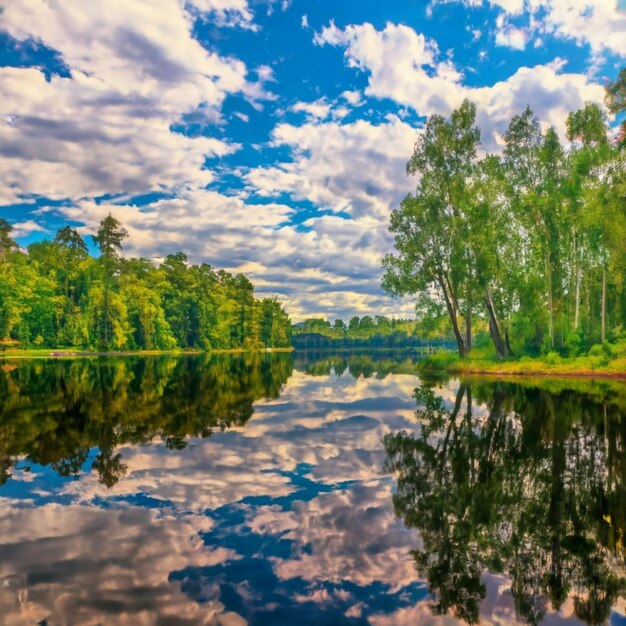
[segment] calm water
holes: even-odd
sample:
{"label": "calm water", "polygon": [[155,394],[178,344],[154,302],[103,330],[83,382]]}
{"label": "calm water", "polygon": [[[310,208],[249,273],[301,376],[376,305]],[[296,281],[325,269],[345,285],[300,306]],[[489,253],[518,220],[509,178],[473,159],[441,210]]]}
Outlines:
{"label": "calm water", "polygon": [[374,626],[474,623],[626,623],[624,564],[626,517],[626,385],[614,382],[548,381],[539,387],[528,384],[418,380],[411,360],[381,354],[344,357],[289,355],[200,358],[125,358],[0,362],[0,625],[176,625],[370,624]]}

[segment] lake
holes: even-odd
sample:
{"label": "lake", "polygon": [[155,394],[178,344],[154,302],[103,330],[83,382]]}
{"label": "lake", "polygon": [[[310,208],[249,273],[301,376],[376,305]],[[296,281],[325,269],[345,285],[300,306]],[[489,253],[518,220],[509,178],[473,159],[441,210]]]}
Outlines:
{"label": "lake", "polygon": [[494,624],[626,624],[625,546],[626,516],[626,384],[615,381],[560,380],[419,380],[412,357],[387,353],[330,355],[295,353],[204,357],[119,357],[1,361],[0,369],[0,623],[7,626],[181,625],[368,624],[375,626],[478,623]]}

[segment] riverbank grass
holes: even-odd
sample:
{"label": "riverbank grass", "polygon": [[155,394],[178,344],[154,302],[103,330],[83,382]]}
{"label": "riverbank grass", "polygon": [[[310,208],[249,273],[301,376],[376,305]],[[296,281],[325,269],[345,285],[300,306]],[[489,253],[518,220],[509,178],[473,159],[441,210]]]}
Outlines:
{"label": "riverbank grass", "polygon": [[594,345],[586,355],[566,358],[555,352],[536,357],[522,356],[499,360],[492,351],[483,349],[474,351],[467,357],[463,359],[453,352],[440,352],[423,359],[417,367],[423,372],[446,372],[460,374],[484,374],[510,376],[602,376],[626,379],[626,341],[616,344],[608,344]]}

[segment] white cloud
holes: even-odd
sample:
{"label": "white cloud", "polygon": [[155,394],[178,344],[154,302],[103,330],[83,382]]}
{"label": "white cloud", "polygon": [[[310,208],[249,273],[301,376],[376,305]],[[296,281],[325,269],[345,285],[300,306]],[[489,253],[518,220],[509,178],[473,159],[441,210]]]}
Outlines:
{"label": "white cloud", "polygon": [[419,130],[395,117],[391,117],[387,122],[377,125],[361,120],[346,125],[335,122],[319,123],[307,123],[300,126],[280,123],[272,133],[272,145],[291,147],[293,160],[272,166],[253,169],[246,176],[246,180],[260,194],[270,196],[286,192],[296,199],[305,199],[322,208],[347,213],[353,217],[370,216],[387,219],[391,207],[415,185],[405,177],[405,166]]}
{"label": "white cloud", "polygon": [[190,4],[194,6],[199,11],[207,14],[213,19],[217,19],[218,24],[224,26],[239,26],[245,28],[255,28],[252,21],[253,16],[249,8],[247,0],[191,0]]}
{"label": "white cloud", "polygon": [[321,98],[313,102],[298,102],[291,107],[292,112],[304,112],[309,120],[324,120],[329,116],[332,109],[332,104],[325,98]]}
{"label": "white cloud", "polygon": [[443,0],[437,3],[457,1],[470,8],[487,4],[498,8],[508,15],[519,16],[524,13],[530,14],[533,27],[538,31],[590,45],[593,55],[608,51],[626,58],[626,12],[618,10],[618,0]]}
{"label": "white cloud", "polygon": [[525,49],[528,40],[528,36],[525,30],[514,26],[510,24],[500,16],[496,22],[496,37],[495,39],[496,45],[506,47],[520,51]]}
{"label": "white cloud", "polygon": [[[307,200],[317,207],[339,215],[313,215],[302,223],[304,230],[291,226],[283,228],[274,235],[274,241],[283,251],[284,273],[279,277],[284,286],[294,287],[292,297],[288,300],[290,313],[297,320],[306,313],[328,314],[332,317],[375,311],[380,314],[413,315],[413,306],[407,301],[396,301],[383,296],[380,289],[381,257],[391,249],[391,238],[387,231],[388,214],[414,186],[415,182],[405,176],[405,165],[419,130],[393,116],[384,123],[376,125],[363,120],[347,123],[311,121],[300,126],[281,124],[273,130],[272,145],[290,148],[292,159],[271,166],[254,168],[244,176],[249,186],[255,193],[272,198],[287,193],[296,200]],[[296,270],[301,287],[295,289],[297,282],[291,283],[291,275]],[[268,256],[259,256],[267,266]]]}
{"label": "white cloud", "polygon": [[362,105],[362,96],[360,92],[356,91],[346,90],[340,94],[340,97],[344,99],[351,105],[355,107]]}
{"label": "white cloud", "polygon": [[597,54],[607,50],[626,58],[626,13],[618,11],[616,0],[533,0],[530,4],[531,9],[543,8],[547,13],[542,19],[541,29],[562,37],[572,39],[580,43],[585,42],[589,44],[593,52]]}
{"label": "white cloud", "polygon": [[520,14],[524,8],[524,0],[490,0],[491,3],[514,15]]}
{"label": "white cloud", "polygon": [[586,101],[603,101],[604,87],[591,82],[584,74],[559,73],[557,65],[540,65],[532,68],[522,67],[507,79],[485,87],[469,87],[463,84],[462,75],[449,59],[440,61],[436,43],[406,26],[388,23],[382,31],[376,30],[371,24],[351,25],[342,30],[331,24],[315,36],[316,43],[345,47],[346,64],[368,73],[367,94],[378,98],[390,98],[413,109],[423,115],[440,114],[447,115],[466,98],[476,102],[485,150],[498,149],[498,137],[502,135],[511,117],[530,105],[543,122],[554,126],[563,134],[567,113],[583,106]]}
{"label": "white cloud", "polygon": [[18,238],[25,237],[35,232],[47,232],[46,228],[32,219],[26,220],[12,223],[13,230],[11,234],[13,238],[14,237]]}
{"label": "white cloud", "polygon": [[[17,40],[34,39],[59,52],[71,72],[71,78],[54,77],[48,82],[36,68],[0,68],[0,120],[1,172],[0,203],[16,202],[22,195],[36,194],[54,198],[95,196],[107,193],[140,192],[189,184],[204,186],[214,177],[204,166],[206,157],[222,156],[236,150],[236,144],[204,137],[191,138],[170,129],[190,114],[196,124],[210,125],[220,121],[222,102],[228,93],[242,93],[252,101],[269,96],[260,84],[247,81],[247,68],[239,59],[221,57],[203,48],[191,35],[192,19],[177,0],[163,0],[158,11],[146,0],[129,3],[117,0],[98,5],[79,1],[47,2],[39,0],[5,4],[2,14],[3,28]],[[244,8],[243,2],[213,0],[195,3],[195,8],[220,12]]]}

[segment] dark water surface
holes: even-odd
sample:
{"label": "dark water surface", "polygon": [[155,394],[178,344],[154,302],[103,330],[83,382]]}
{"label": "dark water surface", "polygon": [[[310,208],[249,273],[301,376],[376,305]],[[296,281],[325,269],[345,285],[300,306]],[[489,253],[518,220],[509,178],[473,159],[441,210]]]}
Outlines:
{"label": "dark water surface", "polygon": [[251,355],[227,357],[138,357],[0,362],[0,624],[8,626],[182,625],[367,624],[374,626],[476,623],[598,623],[625,624],[626,438],[626,384],[608,381],[419,381],[411,358],[379,353],[375,355]]}

